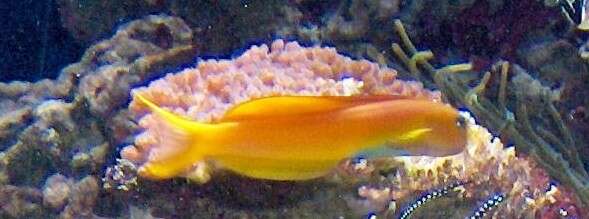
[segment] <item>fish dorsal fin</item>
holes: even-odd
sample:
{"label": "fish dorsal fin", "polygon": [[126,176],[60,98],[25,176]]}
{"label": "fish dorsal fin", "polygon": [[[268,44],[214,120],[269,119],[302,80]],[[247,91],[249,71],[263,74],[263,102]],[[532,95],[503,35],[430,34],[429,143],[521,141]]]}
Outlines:
{"label": "fish dorsal fin", "polygon": [[381,95],[379,96],[279,96],[267,97],[251,100],[237,105],[229,110],[224,116],[221,121],[233,121],[247,119],[266,118],[276,116],[298,115],[303,114],[327,112],[354,106],[373,102],[386,101],[398,99],[405,99],[410,98],[405,96],[391,95]]}

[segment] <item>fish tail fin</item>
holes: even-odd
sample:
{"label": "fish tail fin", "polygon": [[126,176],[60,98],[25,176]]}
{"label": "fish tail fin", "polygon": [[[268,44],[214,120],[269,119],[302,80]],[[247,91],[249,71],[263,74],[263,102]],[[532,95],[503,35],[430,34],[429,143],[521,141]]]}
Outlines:
{"label": "fish tail fin", "polygon": [[137,93],[135,95],[141,102],[149,107],[151,111],[155,113],[165,121],[169,124],[171,124],[175,127],[179,128],[188,132],[194,133],[203,132],[207,131],[207,129],[211,129],[214,125],[213,124],[209,124],[197,122],[177,115],[162,108],[161,108],[141,95]]}
{"label": "fish tail fin", "polygon": [[161,108],[138,93],[134,95],[153,112],[158,118],[159,126],[156,134],[159,139],[158,145],[150,149],[149,156],[146,163],[138,169],[139,174],[144,177],[156,179],[164,179],[178,176],[191,169],[193,165],[197,163],[203,159],[207,144],[205,140],[207,134],[211,133],[215,125],[196,122],[180,116]]}

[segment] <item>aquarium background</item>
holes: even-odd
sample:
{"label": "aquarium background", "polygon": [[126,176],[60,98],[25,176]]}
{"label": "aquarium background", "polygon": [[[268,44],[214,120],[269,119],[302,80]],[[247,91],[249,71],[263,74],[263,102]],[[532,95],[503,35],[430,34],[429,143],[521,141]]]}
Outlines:
{"label": "aquarium background", "polygon": [[62,26],[56,1],[3,1],[0,5],[2,12],[1,57],[1,64],[2,73],[0,77],[0,81],[5,82],[9,82],[13,80],[34,81],[46,78],[53,78],[57,77],[59,70],[69,64],[78,60],[84,50],[83,45],[76,41],[68,31]]}
{"label": "aquarium background", "polygon": [[[578,0],[532,0],[510,1],[471,0],[347,0],[339,1],[277,0],[261,1],[169,0],[41,0],[41,1],[0,1],[0,218],[332,218],[339,217],[428,218],[589,218],[589,115],[589,57],[587,39],[586,1]],[[228,107],[254,97],[279,94],[300,95],[399,94],[442,101],[471,114],[473,124],[470,149],[458,158],[400,158],[389,156],[368,159],[354,157],[342,161],[333,174],[309,181],[275,181],[251,179],[219,168],[202,185],[180,177],[167,180],[154,180],[137,177],[137,170],[143,163],[120,155],[123,148],[141,145],[141,133],[151,125],[139,122],[147,111],[134,101],[132,92],[145,92],[157,97],[154,101],[181,112],[194,112],[193,119],[216,121]],[[267,71],[247,70],[247,66],[267,66]],[[202,97],[197,108],[189,104],[193,97]],[[308,76],[292,73],[288,65],[294,66]]]}

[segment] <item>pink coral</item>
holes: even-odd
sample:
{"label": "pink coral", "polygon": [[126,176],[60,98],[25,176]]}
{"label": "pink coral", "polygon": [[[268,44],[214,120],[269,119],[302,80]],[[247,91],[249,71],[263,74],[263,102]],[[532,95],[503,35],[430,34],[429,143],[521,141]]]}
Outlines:
{"label": "pink coral", "polygon": [[[365,60],[353,60],[337,53],[334,48],[304,47],[295,42],[286,43],[277,39],[270,47],[266,45],[254,46],[238,57],[232,60],[209,60],[200,62],[196,68],[190,68],[176,74],[169,74],[163,78],[153,82],[147,87],[133,89],[159,105],[178,114],[200,121],[207,122],[218,120],[227,109],[234,105],[254,98],[273,95],[310,95],[397,94],[440,101],[440,94],[423,88],[422,84],[417,82],[398,80],[396,71]],[[158,122],[148,114],[139,120],[139,125],[146,130],[136,138],[134,146],[127,147],[121,152],[124,158],[140,163],[152,160],[159,156],[164,156],[172,149],[159,147]],[[143,104],[133,101],[129,106],[131,113],[139,118],[149,111]]]}

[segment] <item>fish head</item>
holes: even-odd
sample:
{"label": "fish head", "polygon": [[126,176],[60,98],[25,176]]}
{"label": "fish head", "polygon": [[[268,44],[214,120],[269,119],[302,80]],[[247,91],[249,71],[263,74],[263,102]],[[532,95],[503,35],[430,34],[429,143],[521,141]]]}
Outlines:
{"label": "fish head", "polygon": [[467,118],[457,110],[450,106],[437,103],[426,105],[427,109],[417,110],[416,116],[420,119],[414,125],[403,134],[392,141],[391,144],[406,150],[412,155],[419,156],[447,156],[456,154],[462,152],[466,146],[467,138]]}
{"label": "fish head", "polygon": [[449,106],[444,106],[437,110],[436,109],[434,114],[429,115],[425,126],[431,130],[424,134],[421,150],[423,150],[424,155],[437,156],[445,156],[457,154],[463,151],[467,142],[467,118],[457,110]]}

